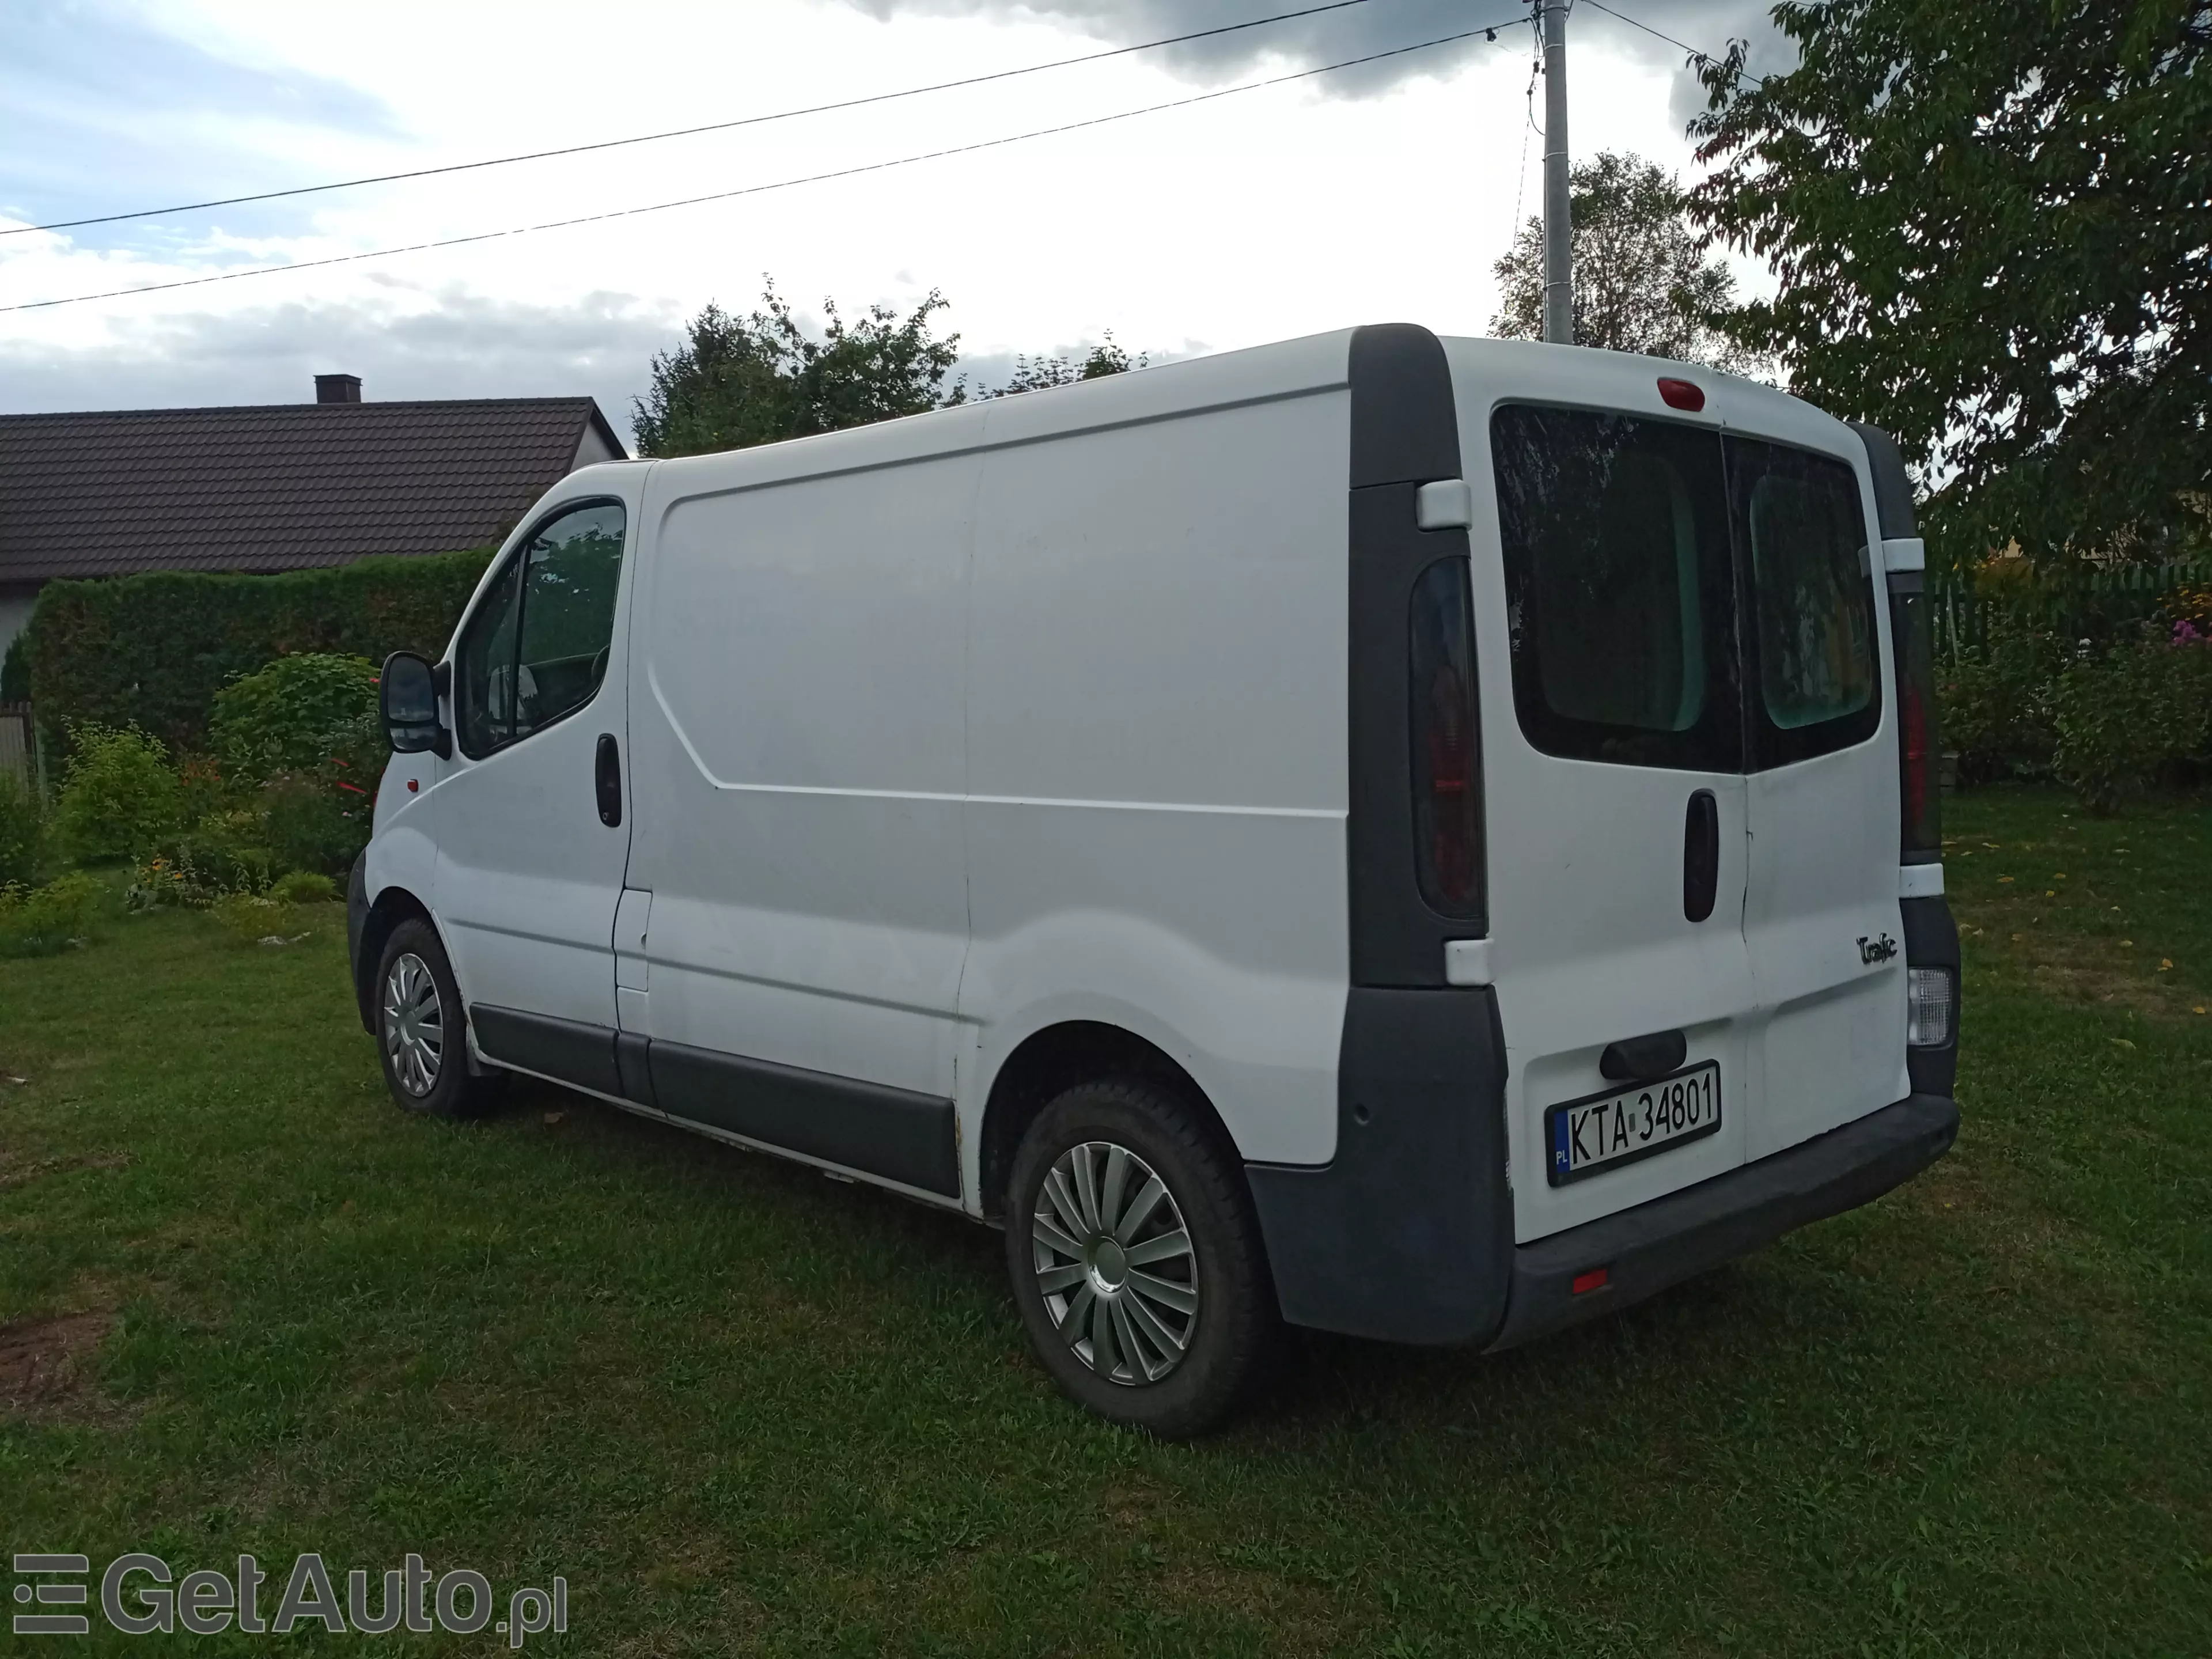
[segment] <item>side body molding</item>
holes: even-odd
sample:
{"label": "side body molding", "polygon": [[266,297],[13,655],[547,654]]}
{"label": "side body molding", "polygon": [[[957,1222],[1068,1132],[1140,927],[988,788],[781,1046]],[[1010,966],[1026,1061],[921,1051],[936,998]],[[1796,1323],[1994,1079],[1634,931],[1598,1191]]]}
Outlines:
{"label": "side body molding", "polygon": [[470,1010],[477,1047],[488,1060],[815,1161],[951,1200],[961,1196],[952,1100],[568,1021],[479,1005]]}

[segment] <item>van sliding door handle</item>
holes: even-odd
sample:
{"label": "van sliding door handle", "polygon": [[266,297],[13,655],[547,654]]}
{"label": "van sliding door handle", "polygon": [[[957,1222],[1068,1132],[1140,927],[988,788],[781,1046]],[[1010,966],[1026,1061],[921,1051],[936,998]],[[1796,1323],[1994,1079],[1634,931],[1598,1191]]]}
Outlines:
{"label": "van sliding door handle", "polygon": [[599,815],[606,827],[619,827],[622,821],[622,783],[617,743],[613,734],[602,733],[599,738],[594,759],[594,780]]}
{"label": "van sliding door handle", "polygon": [[1683,860],[1683,908],[1686,920],[1693,923],[1703,922],[1713,914],[1717,896],[1720,851],[1718,815],[1715,795],[1709,790],[1698,790],[1690,798],[1686,808]]}

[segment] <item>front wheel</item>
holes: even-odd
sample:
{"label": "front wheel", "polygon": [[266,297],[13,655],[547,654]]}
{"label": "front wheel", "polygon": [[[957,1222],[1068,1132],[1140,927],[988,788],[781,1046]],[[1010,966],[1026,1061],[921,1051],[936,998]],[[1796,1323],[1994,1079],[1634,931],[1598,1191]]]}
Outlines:
{"label": "front wheel", "polygon": [[1050,1102],[1024,1137],[1015,1159],[1006,1210],[1006,1255],[1017,1303],[1040,1359],[1065,1392],[1099,1415],[1170,1438],[1194,1436],[1217,1425],[1255,1381],[1271,1343],[1276,1317],[1267,1268],[1241,1173],[1201,1131],[1190,1109],[1173,1095],[1142,1081],[1080,1084]]}
{"label": "front wheel", "polygon": [[393,929],[380,958],[376,982],[375,1031],[385,1079],[396,1103],[410,1110],[446,1117],[470,1116],[487,1108],[488,1080],[469,1075],[465,1012],[450,964],[434,930],[421,920],[408,920]]}

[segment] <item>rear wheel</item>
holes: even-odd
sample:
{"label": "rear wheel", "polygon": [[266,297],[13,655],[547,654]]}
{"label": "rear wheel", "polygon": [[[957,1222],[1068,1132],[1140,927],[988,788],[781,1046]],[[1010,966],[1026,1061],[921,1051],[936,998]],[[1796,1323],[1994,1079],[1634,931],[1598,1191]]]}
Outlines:
{"label": "rear wheel", "polygon": [[449,963],[434,929],[420,920],[408,920],[393,929],[380,958],[375,991],[375,1032],[386,1082],[396,1103],[410,1110],[451,1117],[475,1115],[489,1106],[488,1079],[470,1075],[464,1011]]}
{"label": "rear wheel", "polygon": [[1050,1102],[1024,1137],[1015,1159],[1006,1218],[1008,1265],[1017,1301],[1040,1359],[1066,1392],[1098,1414],[1170,1438],[1193,1436],[1217,1425],[1256,1379],[1271,1344],[1275,1321],[1272,1288],[1242,1176],[1174,1095],[1140,1080],[1078,1085]]}

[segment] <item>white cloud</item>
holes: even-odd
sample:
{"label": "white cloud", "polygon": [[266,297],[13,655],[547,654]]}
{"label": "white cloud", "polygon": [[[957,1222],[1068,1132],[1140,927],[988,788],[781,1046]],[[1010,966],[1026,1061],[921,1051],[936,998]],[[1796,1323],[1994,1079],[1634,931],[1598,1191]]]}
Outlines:
{"label": "white cloud", "polygon": [[650,356],[678,332],[681,318],[626,296],[595,292],[566,306],[509,303],[459,289],[365,301],[293,302],[227,313],[176,313],[122,323],[106,343],[70,346],[20,338],[0,343],[0,374],[12,413],[55,410],[308,402],[317,373],[343,372],[362,377],[364,397],[379,400],[471,396],[592,395],[628,441],[631,398],[644,392]]}
{"label": "white cloud", "polygon": [[[1489,266],[1537,198],[1539,143],[1528,130],[1528,31],[1502,28],[1498,42],[1403,64],[1423,71],[1334,96],[1312,81],[919,166],[594,226],[94,304],[0,314],[0,409],[303,399],[314,371],[360,373],[370,398],[590,392],[622,422],[651,357],[708,299],[749,310],[767,271],[803,309],[831,295],[849,312],[879,300],[903,309],[941,288],[980,381],[1018,352],[1072,350],[1105,334],[1157,358],[1372,320],[1412,319],[1447,331],[1480,331],[1495,306]],[[750,0],[740,9],[634,0],[617,27],[585,0],[541,0],[520,29],[508,9],[408,0],[300,7],[290,0],[152,0],[126,13],[104,3],[31,68],[0,52],[0,106],[23,139],[0,149],[0,198],[21,222],[457,161],[719,120],[1071,56],[1189,17],[1264,11],[1265,0],[1144,0],[1116,9],[1079,1],[1025,9],[958,1],[875,15],[832,0]],[[1277,40],[1263,60],[1139,54],[930,97],[583,156],[59,234],[0,238],[0,305],[431,240],[824,172],[1188,97],[1195,82],[1285,71],[1338,48],[1321,35]],[[1673,55],[1584,6],[1575,13],[1574,151],[1630,149],[1686,171]],[[1467,21],[1461,0],[1371,0],[1358,27],[1394,45]],[[1644,0],[1620,7],[1694,41],[1726,30],[1729,0]],[[72,68],[105,48],[209,80],[165,101],[143,94],[148,74]],[[27,162],[60,141],[111,145],[118,163],[93,179]]]}

